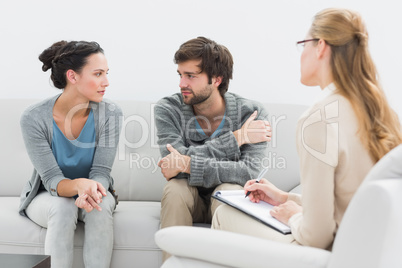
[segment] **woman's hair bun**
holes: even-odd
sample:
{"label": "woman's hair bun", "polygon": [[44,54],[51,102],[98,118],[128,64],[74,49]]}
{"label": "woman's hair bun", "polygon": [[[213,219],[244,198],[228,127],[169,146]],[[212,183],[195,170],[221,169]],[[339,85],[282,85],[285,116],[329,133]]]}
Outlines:
{"label": "woman's hair bun", "polygon": [[48,48],[43,51],[39,56],[39,60],[43,63],[42,70],[45,72],[51,68],[52,68],[52,63],[54,59],[59,53],[62,48],[69,42],[65,41],[58,41]]}
{"label": "woman's hair bun", "polygon": [[39,60],[43,63],[42,70],[45,72],[50,69],[51,73],[50,77],[55,87],[63,90],[67,86],[66,72],[71,69],[75,72],[79,73],[87,62],[89,56],[96,53],[103,53],[103,49],[96,42],[78,41],[72,41],[68,42],[63,40],[55,43],[43,51],[39,56]]}

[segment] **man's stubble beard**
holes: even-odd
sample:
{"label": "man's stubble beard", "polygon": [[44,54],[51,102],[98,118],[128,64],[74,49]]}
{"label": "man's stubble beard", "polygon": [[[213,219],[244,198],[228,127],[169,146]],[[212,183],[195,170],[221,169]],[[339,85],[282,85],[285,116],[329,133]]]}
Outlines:
{"label": "man's stubble beard", "polygon": [[186,88],[183,90],[187,90],[191,92],[193,96],[192,98],[188,98],[188,96],[186,101],[186,96],[183,96],[183,100],[185,104],[190,105],[196,105],[202,103],[208,99],[212,94],[213,91],[212,86],[213,85],[208,84],[201,92],[196,95],[191,89]]}

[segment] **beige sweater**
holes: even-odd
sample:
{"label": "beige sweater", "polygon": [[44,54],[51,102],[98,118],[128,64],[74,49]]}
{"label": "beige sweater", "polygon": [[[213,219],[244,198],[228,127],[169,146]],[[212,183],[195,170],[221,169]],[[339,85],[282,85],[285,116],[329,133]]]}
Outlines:
{"label": "beige sweater", "polygon": [[331,248],[336,232],[348,205],[353,195],[374,163],[367,150],[363,145],[358,134],[358,122],[350,102],[342,96],[336,93],[331,83],[330,88],[326,88],[323,92],[323,98],[305,112],[299,120],[297,128],[297,148],[300,161],[300,171],[302,190],[302,196],[293,194],[289,195],[289,199],[298,202],[303,208],[303,212],[292,216],[289,221],[293,236],[299,244],[326,249]]}

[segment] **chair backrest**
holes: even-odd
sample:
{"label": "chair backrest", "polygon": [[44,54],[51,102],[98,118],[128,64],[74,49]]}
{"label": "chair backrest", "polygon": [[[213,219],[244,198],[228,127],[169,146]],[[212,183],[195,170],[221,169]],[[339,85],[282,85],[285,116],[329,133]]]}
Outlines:
{"label": "chair backrest", "polygon": [[266,178],[276,186],[285,191],[291,191],[300,185],[299,164],[299,159],[296,147],[296,133],[297,123],[300,117],[309,107],[304,105],[286,104],[266,103],[264,105],[269,114],[268,119],[272,128],[272,140],[268,144],[268,152],[262,163],[264,167],[270,168],[264,177]]}
{"label": "chair backrest", "polygon": [[390,268],[395,267],[402,267],[402,169],[401,165],[402,161],[402,144],[384,156],[369,173],[365,180],[352,199],[346,211],[338,231],[334,242],[333,251],[329,264],[329,268],[384,267]]}

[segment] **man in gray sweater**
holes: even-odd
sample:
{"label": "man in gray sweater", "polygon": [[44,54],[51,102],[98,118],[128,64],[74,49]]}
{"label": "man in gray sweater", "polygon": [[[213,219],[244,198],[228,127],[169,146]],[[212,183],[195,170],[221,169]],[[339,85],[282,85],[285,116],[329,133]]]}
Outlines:
{"label": "man in gray sweater", "polygon": [[[233,69],[233,61],[232,56],[227,48],[201,36],[183,43],[175,55],[175,63],[179,65],[177,71],[180,77],[180,92],[160,100],[155,107],[155,118],[158,140],[162,157],[158,164],[162,173],[168,182],[165,187],[162,199],[161,222],[161,228],[180,225],[190,226],[195,222],[210,223],[213,213],[220,203],[214,199],[209,198],[215,190],[241,189],[245,182],[256,177],[263,166],[263,159],[266,155],[267,143],[271,138],[271,128],[269,123],[266,119],[268,114],[261,104],[227,92]],[[164,260],[169,256],[164,252]]]}

